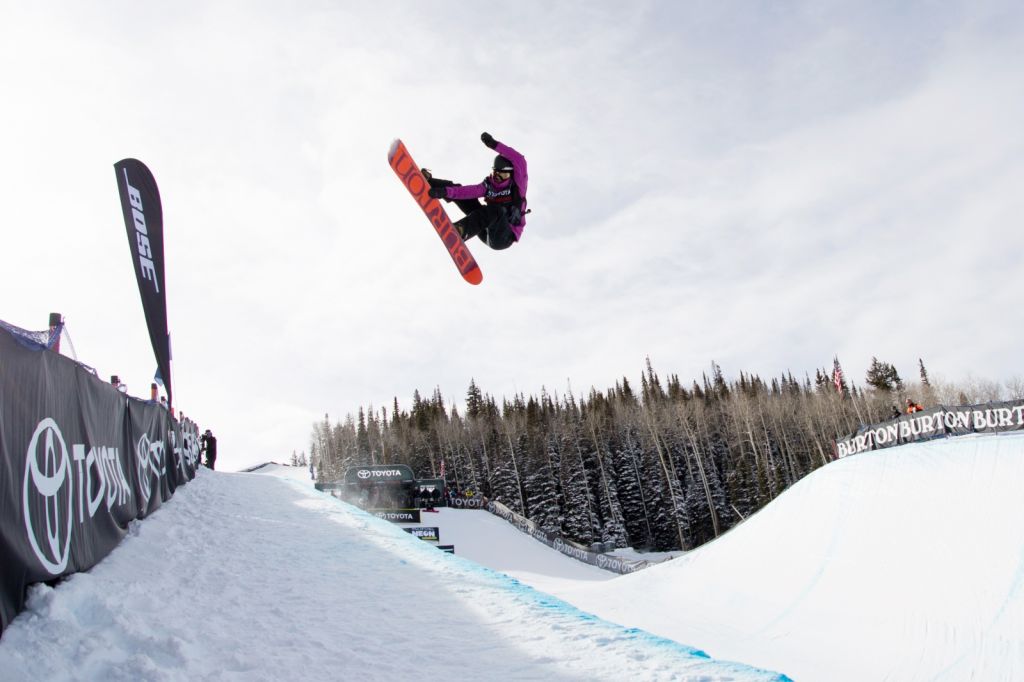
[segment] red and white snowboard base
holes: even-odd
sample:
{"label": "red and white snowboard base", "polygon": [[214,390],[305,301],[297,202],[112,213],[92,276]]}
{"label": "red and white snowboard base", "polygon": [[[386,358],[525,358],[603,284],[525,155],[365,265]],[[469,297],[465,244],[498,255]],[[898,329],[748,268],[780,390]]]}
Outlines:
{"label": "red and white snowboard base", "polygon": [[389,164],[432,224],[463,278],[472,285],[481,284],[483,277],[481,270],[447,215],[439,200],[430,197],[428,193],[430,186],[400,139],[396,139],[391,146],[388,155]]}

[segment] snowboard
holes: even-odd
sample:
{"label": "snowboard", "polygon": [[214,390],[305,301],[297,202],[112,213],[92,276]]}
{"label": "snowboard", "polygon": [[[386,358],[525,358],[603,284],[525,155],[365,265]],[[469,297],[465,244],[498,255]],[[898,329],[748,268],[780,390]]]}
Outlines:
{"label": "snowboard", "polygon": [[388,155],[389,164],[433,226],[463,278],[472,285],[480,284],[483,278],[482,272],[439,201],[428,194],[430,186],[400,139],[396,139],[391,145]]}

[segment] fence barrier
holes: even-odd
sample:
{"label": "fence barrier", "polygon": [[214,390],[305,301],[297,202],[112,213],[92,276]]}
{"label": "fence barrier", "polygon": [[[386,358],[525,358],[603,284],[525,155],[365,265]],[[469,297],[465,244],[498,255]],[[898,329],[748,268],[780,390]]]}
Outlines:
{"label": "fence barrier", "polygon": [[0,324],[0,558],[0,634],[24,607],[27,587],[36,582],[53,582],[65,576],[91,568],[112,551],[127,533],[130,522],[150,515],[172,496],[176,488],[193,478],[199,461],[199,428],[188,419],[179,424],[162,404],[128,397],[85,366],[55,352],[6,324]]}
{"label": "fence barrier", "polygon": [[875,450],[942,437],[956,436],[977,433],[998,433],[1024,430],[1024,400],[1011,401],[968,406],[949,407],[940,405],[926,410],[902,416],[884,423],[861,427],[858,431],[845,438],[836,440],[836,456],[841,458],[867,451]]}

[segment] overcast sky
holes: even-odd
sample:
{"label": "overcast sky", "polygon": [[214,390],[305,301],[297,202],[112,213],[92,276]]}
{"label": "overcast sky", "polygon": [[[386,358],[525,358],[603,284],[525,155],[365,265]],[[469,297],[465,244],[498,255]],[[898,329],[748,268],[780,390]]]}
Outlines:
{"label": "overcast sky", "polygon": [[[365,406],[409,408],[413,391],[441,393],[460,406],[471,380],[496,397],[610,388],[622,376],[637,380],[648,355],[656,371],[692,381],[717,361],[727,376],[813,372],[838,357],[859,385],[873,356],[892,363],[906,379],[916,379],[918,357],[938,379],[1022,377],[1024,156],[1024,5],[1016,1],[866,2],[518,2],[513,7],[447,2],[0,2],[0,244],[0,319],[31,330],[45,328],[49,311],[63,312],[79,359],[145,397],[155,368],[127,246],[112,164],[123,157],[138,157],[154,172],[163,198],[175,406],[218,435],[224,468],[289,457],[308,448],[311,424],[328,412],[333,422]],[[485,130],[527,155],[532,213],[520,244],[499,253],[469,242],[485,275],[479,288],[463,283],[439,240],[386,164],[387,149],[400,136],[418,163],[459,182],[479,182],[494,156],[478,139]]]}

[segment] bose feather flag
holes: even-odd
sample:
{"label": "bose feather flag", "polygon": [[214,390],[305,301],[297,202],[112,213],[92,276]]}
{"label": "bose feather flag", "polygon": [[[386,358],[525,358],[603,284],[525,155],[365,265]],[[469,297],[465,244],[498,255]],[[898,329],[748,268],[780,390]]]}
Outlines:
{"label": "bose feather flag", "polygon": [[143,163],[135,159],[124,159],[115,164],[118,187],[128,239],[151,342],[157,361],[157,374],[166,391],[169,405],[173,405],[170,366],[171,356],[167,320],[162,213],[159,191],[153,175]]}

